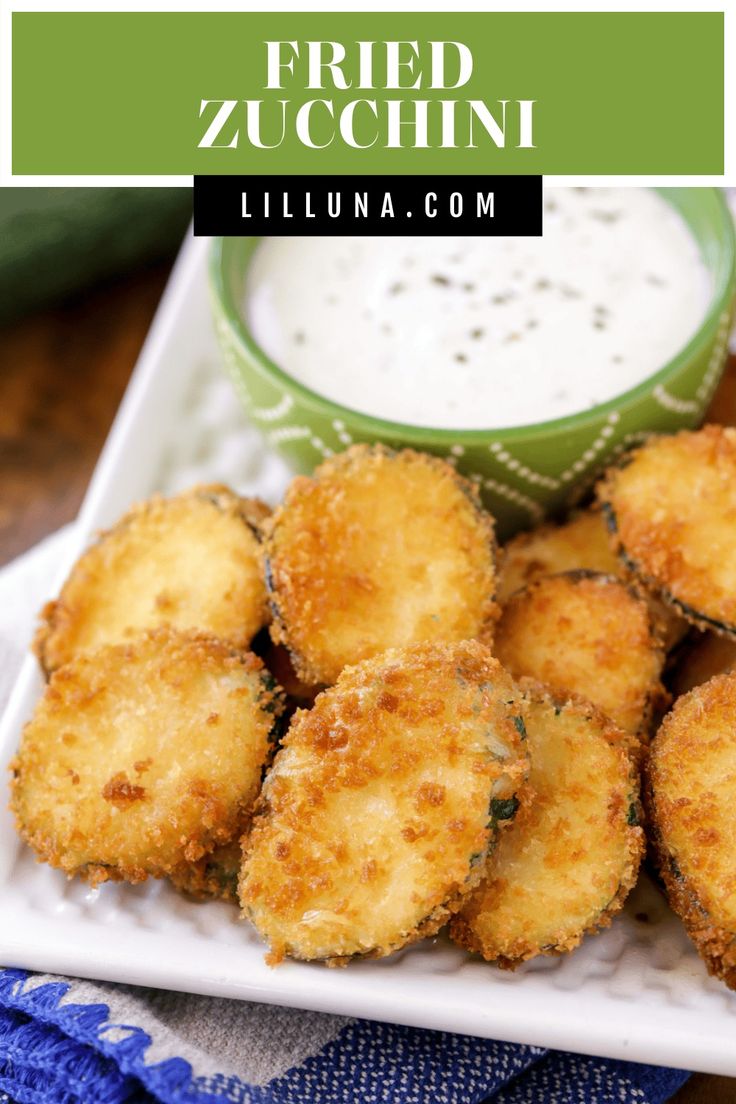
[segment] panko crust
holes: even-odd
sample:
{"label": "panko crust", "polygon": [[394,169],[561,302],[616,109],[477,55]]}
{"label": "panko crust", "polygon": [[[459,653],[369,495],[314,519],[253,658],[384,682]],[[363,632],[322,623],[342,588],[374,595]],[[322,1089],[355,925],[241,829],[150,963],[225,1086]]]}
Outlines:
{"label": "panko crust", "polygon": [[545,576],[512,595],[504,607],[496,630],[495,654],[513,677],[531,677],[545,684],[563,698],[575,693],[599,706],[621,728],[646,742],[654,712],[664,707],[668,699],[660,679],[665,659],[664,648],[653,626],[647,601],[618,578],[587,571],[577,571]]}
{"label": "panko crust", "polygon": [[564,702],[530,679],[520,681],[524,694],[522,713],[527,730],[531,767],[528,786],[515,819],[486,861],[484,879],[451,922],[450,936],[459,945],[504,969],[514,969],[533,956],[565,954],[579,945],[585,935],[605,929],[620,910],[635,883],[644,849],[635,742],[592,704],[578,698]]}
{"label": "panko crust", "polygon": [[223,484],[200,485],[169,500],[157,495],[132,507],[114,527],[100,534],[96,542],[80,556],[57,598],[43,608],[33,648],[46,675],[83,653],[105,644],[123,643],[140,632],[166,626],[186,631],[199,631],[214,635],[244,649],[269,617],[260,543],[262,526],[271,511],[261,500],[240,498]]}
{"label": "panko crust", "polygon": [[736,637],[736,428],[708,425],[697,431],[682,431],[676,435],[653,437],[625,457],[606,473],[597,490],[610,529],[615,549],[629,568],[694,626]]}
{"label": "panko crust", "polygon": [[678,699],[653,741],[645,771],[644,792],[652,849],[671,907],[678,914],[710,974],[722,979],[729,988],[736,989],[736,858],[733,811],[736,794],[736,672],[716,676]]}
{"label": "panko crust", "polygon": [[[633,575],[613,550],[606,518],[599,507],[592,506],[574,513],[562,523],[546,523],[534,529],[520,533],[501,549],[498,591],[498,600],[503,606],[513,593],[547,575],[584,570],[618,577],[630,583]],[[690,627],[683,617],[639,582],[639,589],[649,606],[653,624],[668,653],[686,634]]]}
{"label": "panko crust", "polygon": [[503,605],[514,593],[543,576],[578,570],[587,570],[612,575],[619,575],[620,564],[610,545],[607,527],[600,510],[592,508],[574,513],[562,523],[547,522],[533,529],[519,533],[501,548],[501,552],[497,598]]}
{"label": "panko crust", "polygon": [[239,889],[243,911],[270,945],[272,964],[287,956],[342,965],[353,957],[381,957],[439,930],[480,878],[484,858],[500,824],[512,818],[528,767],[513,682],[480,642],[471,641],[454,644],[423,644],[391,651],[344,670],[335,686],[319,695],[313,708],[296,714],[265,783],[245,851]]}
{"label": "panko crust", "polygon": [[236,838],[232,842],[218,846],[215,850],[195,862],[186,863],[170,873],[169,879],[179,891],[199,900],[219,899],[238,905],[238,880],[242,857],[240,839]]}
{"label": "panko crust", "polygon": [[148,876],[161,877],[235,839],[247,823],[273,750],[274,726],[282,708],[281,695],[258,658],[210,637],[159,628],[123,645],[108,645],[80,657],[55,672],[22,735],[20,747],[11,764],[11,806],[19,833],[42,861],[95,884],[107,880],[144,881]]}
{"label": "panko crust", "polygon": [[475,637],[490,644],[497,610],[494,597],[496,584],[494,522],[482,507],[477,489],[440,458],[406,449],[396,452],[382,446],[357,445],[323,463],[311,478],[299,477],[291,483],[283,503],[266,526],[266,568],[273,618],[271,631],[274,642],[287,645],[299,679],[308,684],[333,685],[343,668],[388,649],[426,641],[456,641]]}

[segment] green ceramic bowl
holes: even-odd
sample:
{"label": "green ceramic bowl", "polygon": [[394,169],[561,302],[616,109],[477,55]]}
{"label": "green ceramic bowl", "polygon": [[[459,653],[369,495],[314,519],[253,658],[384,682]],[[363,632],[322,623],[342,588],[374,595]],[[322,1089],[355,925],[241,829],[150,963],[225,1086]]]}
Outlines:
{"label": "green ceramic bowl", "polygon": [[721,191],[709,188],[657,189],[684,216],[696,239],[713,282],[712,302],[699,330],[679,353],[644,382],[612,400],[578,414],[546,422],[497,430],[441,430],[389,422],[346,408],[306,388],[273,363],[256,344],[242,315],[246,275],[258,238],[220,238],[213,241],[210,268],[216,330],[226,364],[250,418],[262,429],[268,443],[278,450],[296,471],[309,473],[321,460],[355,442],[383,442],[391,446],[409,446],[447,457],[479,486],[488,507],[497,518],[501,538],[577,501],[607,461],[652,431],[671,431],[699,424],[717,385],[726,359],[736,285],[736,246],[733,222]]}

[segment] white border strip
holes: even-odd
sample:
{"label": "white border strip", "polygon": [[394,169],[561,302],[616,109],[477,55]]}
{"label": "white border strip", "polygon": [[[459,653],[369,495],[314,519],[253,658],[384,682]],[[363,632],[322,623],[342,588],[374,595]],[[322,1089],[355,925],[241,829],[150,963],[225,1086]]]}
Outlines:
{"label": "white border strip", "polygon": [[[17,12],[211,12],[200,0],[154,0],[145,4],[137,0],[117,0],[108,4],[93,0],[35,0],[8,0],[0,5],[0,187],[105,186],[191,187],[192,175],[13,175],[11,169],[12,131],[12,13]],[[724,176],[704,175],[561,175],[545,177],[547,184],[561,186],[736,186],[736,0],[725,0],[720,4],[693,4],[691,0],[653,0],[637,4],[609,0],[604,10],[618,12],[690,12],[724,12],[725,73]],[[218,0],[217,12],[301,12],[305,11],[348,12],[352,11],[393,12],[397,10],[375,0],[364,0],[354,4],[304,0],[300,3],[247,5],[235,0]],[[516,0],[494,5],[467,0],[461,11],[469,12],[591,12],[591,3],[576,2],[523,5]],[[442,12],[447,10],[447,0],[402,0],[400,11]]]}

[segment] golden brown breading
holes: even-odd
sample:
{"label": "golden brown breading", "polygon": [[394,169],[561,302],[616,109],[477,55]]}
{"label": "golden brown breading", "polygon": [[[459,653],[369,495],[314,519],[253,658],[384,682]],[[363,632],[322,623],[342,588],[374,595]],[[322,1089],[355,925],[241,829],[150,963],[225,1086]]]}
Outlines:
{"label": "golden brown breading", "polygon": [[671,686],[674,696],[678,697],[706,682],[716,674],[727,673],[736,666],[736,642],[733,638],[721,636],[709,631],[695,634],[695,639],[686,642],[685,649],[679,659],[671,679]]}
{"label": "golden brown breading", "polygon": [[526,687],[522,713],[526,726],[531,764],[529,791],[514,820],[487,861],[485,878],[451,922],[450,934],[456,943],[507,969],[538,955],[564,953],[579,945],[584,935],[609,925],[634,884],[644,847],[644,836],[639,824],[638,782],[627,747],[627,737],[598,710],[581,700],[560,705],[538,688]]}
{"label": "golden brown breading", "polygon": [[490,641],[495,610],[495,551],[492,518],[482,510],[476,490],[442,460],[425,454],[359,445],[323,463],[312,478],[296,478],[267,528],[266,557],[274,620],[271,629],[274,642],[287,644],[299,677],[307,683],[332,685],[345,667],[392,647],[433,640],[450,642],[475,637]]}
{"label": "golden brown breading", "polygon": [[633,571],[671,603],[693,624],[725,634],[736,635],[736,429],[710,425],[696,432],[684,431],[673,436],[652,438],[608,472],[597,490],[618,550]]}
{"label": "golden brown breading", "polygon": [[144,635],[125,645],[107,645],[60,668],[52,677],[25,731],[12,767],[12,806],[19,832],[43,861],[95,883],[111,878],[135,882],[167,874],[185,862],[195,862],[218,845],[232,840],[242,829],[260,787],[263,769],[272,752],[272,728],[282,703],[259,659],[214,639],[162,629]]}
{"label": "golden brown breading", "polygon": [[646,772],[647,784],[645,788],[653,847],[671,906],[681,919],[710,973],[723,979],[729,987],[736,988],[736,819],[736,673],[717,676],[677,700],[652,743]]}
{"label": "golden brown breading", "polygon": [[81,556],[65,583],[58,600],[45,607],[34,647],[47,674],[81,653],[106,644],[123,642],[143,630],[164,626],[210,633],[244,648],[269,617],[260,548],[259,528],[270,512],[259,500],[240,499],[223,485],[200,486],[169,500],[157,496],[136,506]]}
{"label": "golden brown breading", "polygon": [[494,652],[513,677],[529,676],[544,683],[562,697],[575,693],[593,702],[625,731],[646,740],[654,709],[667,699],[660,680],[665,652],[652,629],[647,603],[618,579],[589,572],[573,572],[541,578],[509,598],[497,627]]}
{"label": "golden brown breading", "polygon": [[[503,605],[513,592],[545,575],[581,570],[593,571],[611,575],[630,581],[631,573],[613,551],[608,527],[601,511],[593,507],[574,514],[562,524],[547,523],[533,530],[518,534],[502,549],[497,598]],[[676,611],[640,585],[641,592],[649,604],[653,625],[661,638],[666,652],[672,649],[687,633],[689,625]]]}
{"label": "golden brown breading", "polygon": [[521,737],[523,726],[516,712],[516,688],[482,643],[471,641],[453,644],[424,644],[391,651],[344,670],[336,685],[320,695],[311,711],[298,711],[265,783],[246,849],[239,890],[244,913],[270,944],[272,963],[284,956],[341,963],[352,956],[383,956],[438,930],[478,879],[497,824],[512,817],[528,764]]}
{"label": "golden brown breading", "polygon": [[237,839],[229,843],[219,846],[209,854],[195,862],[184,864],[170,874],[169,879],[178,890],[198,899],[222,899],[234,904],[238,904],[238,880],[242,857],[241,841]]}
{"label": "golden brown breading", "polygon": [[574,514],[562,524],[546,523],[533,530],[520,533],[503,547],[500,563],[497,598],[502,604],[516,591],[543,576],[577,570],[586,570],[615,575],[620,574],[620,563],[611,548],[606,524],[599,510],[589,509]]}

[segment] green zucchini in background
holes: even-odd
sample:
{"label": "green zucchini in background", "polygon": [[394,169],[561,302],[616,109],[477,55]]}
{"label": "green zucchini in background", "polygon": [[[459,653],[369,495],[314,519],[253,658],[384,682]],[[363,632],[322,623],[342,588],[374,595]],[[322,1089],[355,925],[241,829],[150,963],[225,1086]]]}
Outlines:
{"label": "green zucchini in background", "polygon": [[191,217],[191,191],[187,188],[115,188],[0,188],[0,323],[5,323],[21,315],[43,307],[96,284],[175,254]]}

